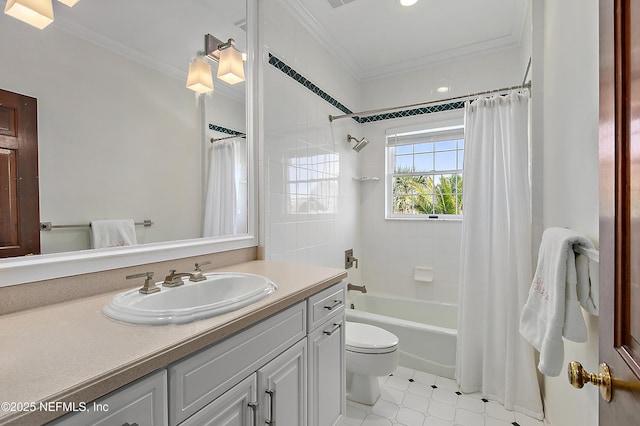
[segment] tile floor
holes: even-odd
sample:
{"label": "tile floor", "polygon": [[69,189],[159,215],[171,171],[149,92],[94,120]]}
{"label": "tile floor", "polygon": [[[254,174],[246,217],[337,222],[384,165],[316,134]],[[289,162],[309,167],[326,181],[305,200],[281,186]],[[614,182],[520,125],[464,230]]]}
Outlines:
{"label": "tile floor", "polygon": [[400,366],[390,377],[381,378],[381,398],[372,406],[347,401],[346,415],[341,424],[343,426],[393,426],[397,425],[418,426],[542,426],[543,422],[518,413],[506,410],[503,406],[495,402],[483,400],[480,394],[461,394],[455,381]]}

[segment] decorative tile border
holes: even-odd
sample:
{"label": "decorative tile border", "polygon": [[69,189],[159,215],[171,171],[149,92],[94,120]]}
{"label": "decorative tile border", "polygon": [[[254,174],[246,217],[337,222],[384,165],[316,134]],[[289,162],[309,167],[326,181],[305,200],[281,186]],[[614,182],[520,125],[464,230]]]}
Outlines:
{"label": "decorative tile border", "polygon": [[219,126],[210,123],[208,126],[209,130],[211,130],[231,135],[240,135],[244,133],[239,131],[238,131]]}
{"label": "decorative tile border", "polygon": [[351,114],[352,111],[318,87],[285,63],[276,57],[269,53],[269,64],[281,71],[317,95],[330,104],[346,114]]}
{"label": "decorative tile border", "polygon": [[[281,60],[270,53],[269,54],[269,64],[273,66],[320,97],[327,102],[341,111],[345,114],[351,114],[354,112],[332,97]],[[464,108],[464,101],[459,101],[431,106],[387,113],[361,117],[356,116],[352,117],[355,121],[361,124],[390,119],[406,117],[444,111],[447,111]]]}

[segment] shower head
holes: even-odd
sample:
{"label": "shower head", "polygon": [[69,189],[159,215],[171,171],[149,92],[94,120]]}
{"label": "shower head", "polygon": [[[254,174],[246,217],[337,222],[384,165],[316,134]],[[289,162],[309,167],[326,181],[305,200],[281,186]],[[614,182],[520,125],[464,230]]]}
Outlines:
{"label": "shower head", "polygon": [[352,140],[356,141],[356,143],[353,147],[353,148],[356,152],[360,152],[369,142],[367,138],[365,137],[364,137],[359,140],[356,138],[350,135],[348,135],[348,142],[351,142]]}

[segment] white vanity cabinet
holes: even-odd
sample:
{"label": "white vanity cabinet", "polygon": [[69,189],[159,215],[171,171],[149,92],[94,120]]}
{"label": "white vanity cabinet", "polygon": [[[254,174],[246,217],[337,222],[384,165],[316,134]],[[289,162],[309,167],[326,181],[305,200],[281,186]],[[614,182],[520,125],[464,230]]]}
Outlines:
{"label": "white vanity cabinet", "polygon": [[102,426],[113,425],[164,426],[168,425],[167,406],[167,377],[166,370],[162,369],[123,387],[95,401],[86,404],[86,411],[69,414],[48,424],[59,426],[89,426],[98,425]]}
{"label": "white vanity cabinet", "polygon": [[325,290],[313,296],[308,299],[309,312],[308,351],[308,426],[329,426],[338,424],[346,410],[345,379],[345,329],[344,324],[345,294],[344,283],[340,283]]}
{"label": "white vanity cabinet", "polygon": [[[300,302],[259,323],[193,355],[187,357],[168,367],[169,385],[169,425],[177,426],[207,406],[246,378],[254,374],[288,349],[306,337],[306,302]],[[262,412],[264,403],[260,403],[259,411]],[[306,363],[299,366],[305,369]],[[302,411],[306,413],[306,404]],[[247,406],[247,411],[252,408]],[[306,355],[306,343],[304,351]]]}
{"label": "white vanity cabinet", "polygon": [[109,404],[108,412],[77,413],[68,415],[51,424],[59,425],[200,426],[206,425],[247,426],[265,425],[290,426],[328,426],[336,424],[345,412],[344,283],[340,282],[247,328],[116,391],[98,400],[96,404]]}

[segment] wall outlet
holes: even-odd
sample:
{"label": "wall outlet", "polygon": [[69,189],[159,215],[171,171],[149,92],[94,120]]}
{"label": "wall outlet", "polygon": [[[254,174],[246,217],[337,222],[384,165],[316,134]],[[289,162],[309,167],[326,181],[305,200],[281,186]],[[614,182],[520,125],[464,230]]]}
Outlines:
{"label": "wall outlet", "polygon": [[349,250],[345,250],[345,269],[349,269],[349,268],[353,267],[354,262],[353,249],[347,249]]}

